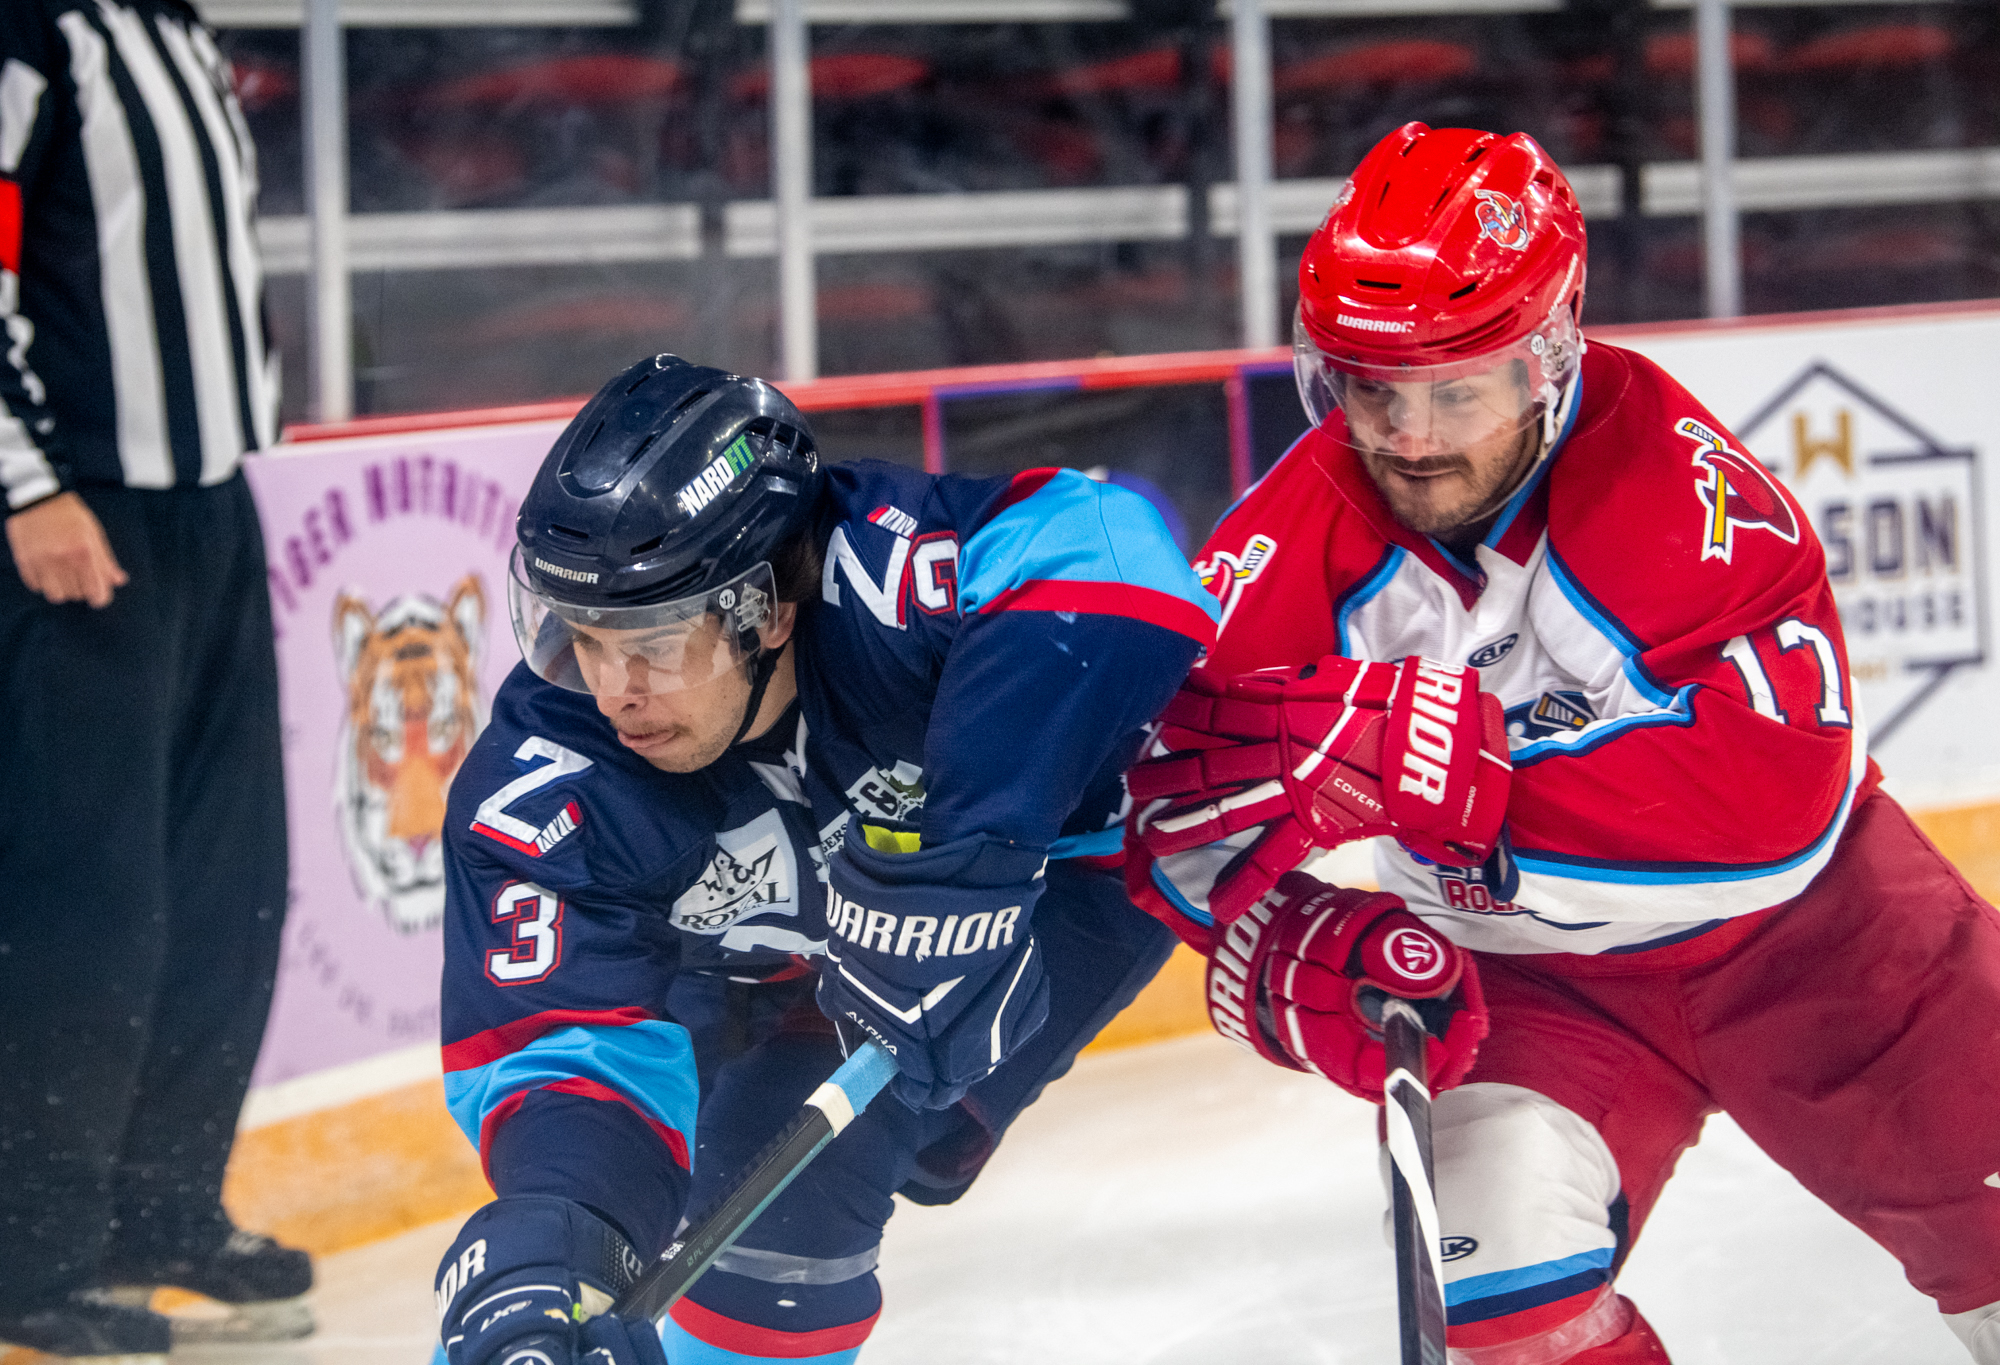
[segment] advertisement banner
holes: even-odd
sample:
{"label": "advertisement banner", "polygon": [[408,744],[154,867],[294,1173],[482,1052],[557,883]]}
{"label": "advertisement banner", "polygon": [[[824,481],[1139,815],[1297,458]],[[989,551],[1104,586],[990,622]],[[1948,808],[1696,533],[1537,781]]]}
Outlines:
{"label": "advertisement banner", "polygon": [[290,904],[273,1012],[252,1084],[263,1086],[437,1039],[443,893],[441,845],[446,787],[487,717],[491,695],[518,659],[505,601],[506,567],[520,501],[560,422],[306,444],[251,461],[246,465],[264,527],[277,643],[291,858]]}
{"label": "advertisement banner", "polygon": [[[1785,481],[1799,499],[1825,550],[1849,656],[1851,694],[1869,725],[1871,751],[1882,765],[1889,790],[1912,807],[1953,806],[2000,798],[2000,685],[1989,652],[1995,602],[1986,463],[2000,447],[2000,415],[1989,388],[2000,351],[2000,306],[1923,315],[1824,319],[1611,338],[1658,361],[1727,426],[1747,453]],[[1693,522],[1713,514],[1691,479],[1688,514]]]}

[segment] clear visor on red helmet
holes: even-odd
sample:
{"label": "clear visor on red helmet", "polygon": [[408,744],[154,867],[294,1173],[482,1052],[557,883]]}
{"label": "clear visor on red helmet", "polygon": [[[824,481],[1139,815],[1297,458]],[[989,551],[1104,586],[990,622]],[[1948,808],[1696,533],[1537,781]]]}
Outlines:
{"label": "clear visor on red helmet", "polygon": [[761,562],[729,582],[703,592],[659,604],[624,607],[586,606],[566,603],[539,592],[527,579],[518,546],[510,562],[509,602],[516,637],[524,659],[539,677],[570,690],[601,696],[674,692],[701,686],[744,664],[756,651],[757,629],[769,621],[776,602],[774,575],[769,562]]}
{"label": "clear visor on red helmet", "polygon": [[1566,421],[1582,350],[1581,336],[1569,308],[1559,305],[1536,331],[1495,350],[1438,364],[1382,364],[1323,351],[1305,327],[1302,312],[1294,318],[1294,370],[1301,399],[1315,427],[1324,424],[1335,409],[1341,410],[1355,444],[1411,456],[1459,454],[1506,444],[1523,431],[1539,425],[1541,453],[1551,447]]}

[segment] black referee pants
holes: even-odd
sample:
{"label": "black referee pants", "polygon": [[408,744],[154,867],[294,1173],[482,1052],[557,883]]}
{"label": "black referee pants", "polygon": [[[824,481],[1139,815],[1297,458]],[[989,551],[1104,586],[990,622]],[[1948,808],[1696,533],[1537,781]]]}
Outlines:
{"label": "black referee pants", "polygon": [[204,1254],[228,1233],[220,1203],[221,1180],[270,1003],[287,892],[287,855],[275,660],[261,533],[242,474],[217,487],[151,491],[112,487],[82,490],[132,581],[101,611],[76,603],[54,606],[24,588],[8,555],[0,553],[0,746],[6,792],[0,820],[0,1310],[19,1310],[89,1282],[113,1237],[121,1255]]}

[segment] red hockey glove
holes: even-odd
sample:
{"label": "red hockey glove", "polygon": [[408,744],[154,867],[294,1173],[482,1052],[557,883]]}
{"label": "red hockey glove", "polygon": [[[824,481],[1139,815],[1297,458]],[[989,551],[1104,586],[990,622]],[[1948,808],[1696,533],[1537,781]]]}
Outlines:
{"label": "red hockey glove", "polygon": [[1488,1028],[1488,1017],[1473,958],[1412,915],[1398,896],[1328,886],[1294,871],[1222,933],[1209,959],[1206,1002],[1217,1031],[1283,1066],[1315,1072],[1361,1098],[1381,1103],[1386,1066],[1380,1023],[1384,996],[1410,999],[1431,1034],[1427,1047],[1430,1088],[1435,1093],[1454,1086],[1467,1074]]}
{"label": "red hockey glove", "polygon": [[1146,811],[1138,824],[1139,841],[1156,858],[1205,845],[1259,825],[1269,826],[1242,866],[1217,883],[1208,905],[1219,924],[1234,918],[1311,850],[1386,833],[1429,861],[1458,866],[1479,865],[1493,849],[1503,823],[1511,773],[1501,705],[1478,688],[1475,671],[1414,656],[1398,664],[1366,664],[1331,654],[1304,667],[1261,670],[1219,682],[1196,672],[1168,704],[1160,739],[1173,752],[1138,764],[1127,777],[1135,802],[1168,799],[1168,808]]}

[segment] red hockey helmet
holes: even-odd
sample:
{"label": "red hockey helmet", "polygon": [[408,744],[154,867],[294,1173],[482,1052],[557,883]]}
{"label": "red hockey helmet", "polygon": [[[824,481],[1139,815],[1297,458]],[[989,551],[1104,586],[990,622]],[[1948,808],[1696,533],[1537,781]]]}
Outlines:
{"label": "red hockey helmet", "polygon": [[1300,301],[1295,323],[1295,362],[1301,397],[1316,426],[1360,393],[1449,381],[1519,359],[1526,388],[1519,421],[1541,420],[1545,453],[1567,418],[1582,346],[1579,322],[1585,275],[1585,228],[1575,195],[1563,174],[1531,138],[1409,123],[1384,139],[1366,156],[1305,248],[1300,271]]}

